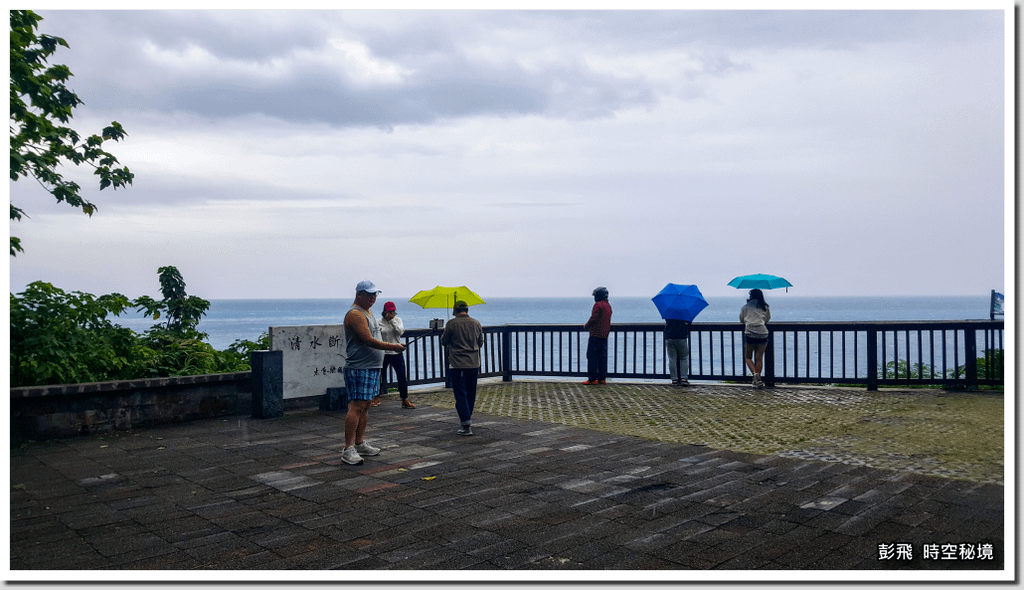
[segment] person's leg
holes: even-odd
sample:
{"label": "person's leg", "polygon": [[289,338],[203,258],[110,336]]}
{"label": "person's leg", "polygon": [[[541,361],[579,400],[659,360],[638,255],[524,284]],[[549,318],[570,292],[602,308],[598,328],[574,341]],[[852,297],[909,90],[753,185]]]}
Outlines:
{"label": "person's leg", "polygon": [[760,381],[763,368],[763,359],[767,345],[766,343],[756,345],[754,352],[754,370],[757,376],[758,381]]}
{"label": "person's leg", "polygon": [[386,394],[387,380],[389,365],[388,355],[385,355],[382,367],[380,371],[380,395]]}
{"label": "person's leg", "polygon": [[401,399],[405,401],[408,397],[408,382],[404,357],[401,353],[397,355],[390,355],[393,357],[392,364],[396,374],[396,379]]}
{"label": "person's leg", "polygon": [[608,338],[598,339],[599,343],[598,348],[598,381],[603,382],[607,379],[608,365]]}
{"label": "person's leg", "polygon": [[754,350],[755,346],[745,341],[743,346],[744,350],[744,362],[746,366],[752,375],[756,375],[756,370],[753,358]]}
{"label": "person's leg", "polygon": [[475,407],[475,403],[477,391],[477,384],[479,369],[475,368],[473,369],[466,369],[464,378],[466,394],[466,403],[468,410],[468,419],[464,424],[471,424],[473,411]]}
{"label": "person's leg", "polygon": [[670,377],[673,384],[677,383],[679,378],[679,361],[678,357],[679,353],[677,339],[666,339],[665,342]]}
{"label": "person's leg", "polygon": [[464,426],[470,424],[471,414],[468,404],[465,369],[449,369],[449,375],[451,379],[452,388],[455,399],[455,406],[460,420],[460,424]]}
{"label": "person's leg", "polygon": [[369,405],[369,400],[353,400],[349,401],[348,409],[345,421],[345,448],[353,447],[358,441],[362,442],[366,426],[367,409]]}
{"label": "person's leg", "polygon": [[679,380],[681,384],[688,384],[689,360],[689,343],[687,339],[681,339],[678,341],[679,375]]}
{"label": "person's leg", "polygon": [[589,338],[587,348],[587,360],[588,382],[596,382],[598,379],[598,339],[594,338]]}

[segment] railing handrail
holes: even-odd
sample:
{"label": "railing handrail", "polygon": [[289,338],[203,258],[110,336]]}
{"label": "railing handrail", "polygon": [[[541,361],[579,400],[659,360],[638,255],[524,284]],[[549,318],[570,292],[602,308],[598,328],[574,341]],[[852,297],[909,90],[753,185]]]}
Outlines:
{"label": "railing handrail", "polygon": [[[841,326],[850,328],[863,327],[885,327],[891,329],[916,329],[923,326],[934,328],[945,325],[953,327],[962,327],[966,325],[973,325],[995,327],[1002,327],[1005,320],[973,319],[963,320],[851,320],[831,321],[773,321],[765,325],[771,330],[778,331],[783,328],[795,327],[806,328]],[[582,324],[540,323],[524,323],[483,326],[484,331],[500,331],[505,329],[524,330],[546,330],[555,329],[567,331],[589,331]],[[736,322],[692,322],[691,330],[722,329],[743,330],[743,324]],[[638,328],[664,330],[665,322],[628,322],[611,324],[612,331]],[[418,336],[432,331],[429,329],[406,328],[405,334]]]}
{"label": "railing handrail", "polygon": [[[1002,384],[1003,320],[979,319],[975,320],[853,321],[773,321],[768,325],[771,336],[765,362],[765,382],[865,384],[871,390],[882,384],[958,384],[973,388],[980,384]],[[584,344],[588,331],[581,323],[565,324],[528,323],[484,326],[485,342],[481,375],[512,379],[513,375],[548,376],[585,376]],[[690,378],[724,381],[749,379],[742,358],[742,325],[738,322],[696,322],[691,325],[690,369],[699,368]],[[612,323],[609,347],[609,377],[668,378],[664,357],[659,357],[665,323],[660,322]],[[439,340],[441,330],[406,329],[405,342],[420,339],[407,353],[407,362],[417,371],[410,384],[444,382],[447,370]],[[978,348],[985,354],[984,375],[978,375]],[[984,342],[978,342],[980,330],[984,332]]]}

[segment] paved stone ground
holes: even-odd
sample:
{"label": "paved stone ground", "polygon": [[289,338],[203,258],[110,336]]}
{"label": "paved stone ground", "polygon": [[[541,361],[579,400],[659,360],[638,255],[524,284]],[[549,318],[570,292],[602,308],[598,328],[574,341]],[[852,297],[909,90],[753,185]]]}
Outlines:
{"label": "paved stone ground", "polygon": [[[719,384],[678,388],[663,384],[611,382],[599,388],[573,383],[542,381],[506,383],[492,382],[480,391],[476,412],[569,425],[661,441],[685,443],[757,454],[769,454],[920,473],[987,483],[1003,483],[1004,466],[1003,429],[1003,398],[1001,394],[886,389],[872,392],[855,388],[829,387],[795,387],[755,389],[748,386]],[[455,408],[450,390],[439,389],[417,395],[417,399],[438,407]]]}
{"label": "paved stone ground", "polygon": [[[458,420],[447,404],[448,392],[414,392],[419,408],[404,411],[393,398],[372,410],[368,439],[385,450],[356,468],[339,462],[343,443],[342,415],[311,410],[291,412],[274,421],[236,418],[13,446],[11,450],[11,580],[33,570],[160,570],[651,570],[866,570],[895,578],[923,570],[942,570],[942,580],[1012,579],[1012,561],[1004,558],[1004,489],[987,471],[972,479],[955,468],[940,476],[793,455],[789,434],[780,434],[777,446],[750,453],[740,437],[734,447],[716,448],[732,421],[705,425],[703,441],[659,441],[651,432],[673,430],[673,419],[701,424],[696,412],[678,412],[659,402],[639,408],[636,401],[674,395],[735,405],[755,394],[783,399],[819,395],[806,388],[760,392],[727,386],[694,386],[682,393],[665,386],[624,384],[583,391],[573,383],[514,383],[483,386],[472,437],[455,437]],[[591,415],[632,395],[634,419],[650,429],[613,431],[597,420],[579,425],[560,424],[554,409],[585,395],[568,414]],[[772,433],[774,413],[749,412],[742,419],[743,433]],[[360,577],[348,571],[343,579],[387,579],[380,571]],[[508,415],[533,406],[541,415]]]}

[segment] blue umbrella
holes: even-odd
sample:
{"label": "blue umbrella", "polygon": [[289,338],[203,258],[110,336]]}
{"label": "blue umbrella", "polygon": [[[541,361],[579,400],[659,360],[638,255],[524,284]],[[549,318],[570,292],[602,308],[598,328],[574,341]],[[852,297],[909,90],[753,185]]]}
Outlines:
{"label": "blue umbrella", "polygon": [[740,289],[774,289],[783,287],[787,288],[793,286],[790,282],[784,278],[765,274],[754,274],[736,277],[727,285]]}
{"label": "blue umbrella", "polygon": [[682,285],[669,283],[652,299],[663,319],[674,319],[692,322],[695,318],[708,304],[696,285]]}

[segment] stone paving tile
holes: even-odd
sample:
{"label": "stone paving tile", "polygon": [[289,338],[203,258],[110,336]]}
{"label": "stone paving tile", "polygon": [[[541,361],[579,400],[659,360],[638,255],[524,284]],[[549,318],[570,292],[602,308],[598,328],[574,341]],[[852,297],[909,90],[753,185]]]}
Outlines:
{"label": "stone paving tile", "polygon": [[[599,421],[592,415],[587,429],[502,415],[501,401],[510,389],[522,386],[533,403],[566,409],[584,399],[594,407],[636,412],[679,435],[664,407],[665,386],[610,387],[603,398],[569,383],[482,386],[481,397],[494,415],[479,411],[475,437],[454,437],[457,420],[439,394],[420,394],[416,411],[401,410],[392,398],[372,411],[367,438],[385,450],[359,467],[339,462],[343,415],[300,409],[272,421],[236,418],[21,445],[11,448],[11,573],[35,570],[452,570],[745,570],[872,569],[884,571],[1003,569],[1004,491],[985,471],[977,480],[925,474],[902,468],[878,469],[853,461],[823,461],[741,448],[732,449],[653,439],[649,424],[638,437],[591,427]],[[735,387],[692,386],[686,395],[711,411],[732,401],[769,399]],[[991,545],[992,559],[945,561],[923,557],[925,544]],[[775,391],[807,405],[836,399],[837,392]],[[912,559],[880,559],[880,545],[912,543]]]}

